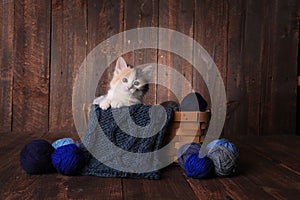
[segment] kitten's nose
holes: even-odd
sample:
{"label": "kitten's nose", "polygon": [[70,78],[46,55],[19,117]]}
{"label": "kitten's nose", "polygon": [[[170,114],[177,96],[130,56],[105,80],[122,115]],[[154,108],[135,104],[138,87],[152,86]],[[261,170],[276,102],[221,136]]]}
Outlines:
{"label": "kitten's nose", "polygon": [[133,88],[133,85],[132,84],[131,86],[126,88],[129,90]]}

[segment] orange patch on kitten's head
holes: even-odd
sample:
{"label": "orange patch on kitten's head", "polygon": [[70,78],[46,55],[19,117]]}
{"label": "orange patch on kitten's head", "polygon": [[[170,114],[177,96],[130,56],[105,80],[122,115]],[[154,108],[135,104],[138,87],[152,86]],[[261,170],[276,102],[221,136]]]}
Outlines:
{"label": "orange patch on kitten's head", "polygon": [[127,76],[131,73],[133,69],[129,67],[125,68],[127,69],[124,69],[116,74],[114,76],[111,82],[112,84],[116,84],[118,82],[122,80],[122,78]]}

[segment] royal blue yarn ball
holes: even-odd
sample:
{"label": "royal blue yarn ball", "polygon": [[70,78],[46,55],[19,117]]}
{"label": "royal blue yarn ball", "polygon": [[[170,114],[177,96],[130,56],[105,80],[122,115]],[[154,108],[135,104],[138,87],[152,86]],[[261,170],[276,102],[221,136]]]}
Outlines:
{"label": "royal blue yarn ball", "polygon": [[197,152],[198,153],[193,153],[186,161],[185,165],[186,175],[189,177],[195,178],[199,179],[207,177],[211,175],[213,171],[214,167],[212,160],[206,156],[205,156],[201,158],[199,157],[199,153]]}
{"label": "royal blue yarn ball", "polygon": [[56,149],[59,147],[70,144],[74,144],[75,143],[73,139],[71,138],[61,138],[63,139],[59,139],[52,143],[52,146]]}
{"label": "royal blue yarn ball", "polygon": [[237,158],[239,157],[239,154],[237,149],[235,145],[228,140],[224,138],[220,139],[217,139],[210,142],[206,147],[207,152],[208,152],[215,146],[223,146],[225,147],[233,153],[234,153]]}
{"label": "royal blue yarn ball", "polygon": [[51,144],[47,141],[42,139],[38,139],[30,142],[24,146],[20,153],[20,164],[23,169],[29,174],[44,174],[51,173],[56,171],[53,165],[52,166],[51,156],[54,150],[54,149]]}
{"label": "royal blue yarn ball", "polygon": [[76,175],[80,174],[80,171],[85,164],[85,158],[83,153],[80,148],[79,148],[74,144],[69,144],[57,148],[53,153],[52,156],[52,162],[54,166],[58,172],[64,175]]}
{"label": "royal blue yarn ball", "polygon": [[179,165],[184,169],[185,169],[185,164],[187,159],[194,153],[199,152],[200,148],[201,148],[201,144],[199,143],[192,142],[183,145],[178,149],[178,153],[177,156]]}

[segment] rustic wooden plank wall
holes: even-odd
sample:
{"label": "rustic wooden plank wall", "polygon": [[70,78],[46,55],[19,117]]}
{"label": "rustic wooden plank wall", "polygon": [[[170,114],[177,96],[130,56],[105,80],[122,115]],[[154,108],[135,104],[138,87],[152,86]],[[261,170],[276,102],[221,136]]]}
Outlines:
{"label": "rustic wooden plank wall", "polygon": [[[51,5],[49,1],[43,1],[41,2],[33,0],[22,1],[16,0],[14,4],[14,32],[13,36],[14,48],[14,57],[11,58],[14,60],[13,73],[13,94],[12,99],[13,103],[12,108],[12,130],[18,132],[43,132],[48,130],[49,106],[49,84],[50,78],[49,74],[50,66],[50,47],[51,43],[50,36]],[[5,16],[3,20],[7,20]]]}
{"label": "rustic wooden plank wall", "polygon": [[10,132],[12,129],[12,93],[13,89],[12,85],[13,83],[14,47],[13,37],[14,33],[14,1],[6,1],[8,2],[3,2],[0,6],[0,55],[0,110],[1,115],[0,124],[0,131],[5,132]]}
{"label": "rustic wooden plank wall", "polygon": [[[2,0],[0,7],[0,132],[28,132],[75,133],[75,128],[71,112],[72,88],[78,68],[88,53],[102,41],[120,32],[138,27],[153,26],[173,29],[192,37],[204,47],[213,58],[220,71],[226,87],[228,110],[224,134],[233,135],[296,134],[297,72],[300,9],[299,0],[276,1],[264,0],[220,0],[183,0],[179,1],[167,0],[119,0],[111,1],[57,0],[47,1],[25,0]],[[152,62],[171,66],[183,74],[188,81],[210,102],[209,95],[202,78],[191,65],[177,55],[161,50],[147,49],[127,53],[124,57],[130,64],[137,65]],[[167,100],[175,100],[174,95],[168,89],[161,86],[152,85],[146,99],[146,103],[160,103]],[[99,82],[101,86],[97,90],[97,95],[105,93],[113,68],[113,64],[108,69]],[[174,84],[173,77],[166,73],[158,76],[155,82],[166,81],[167,85]],[[127,37],[121,45],[126,45]],[[181,93],[187,92],[182,88]]]}
{"label": "rustic wooden plank wall", "polygon": [[72,101],[71,102],[73,84],[79,67],[84,59],[86,54],[87,30],[87,2],[79,0],[52,0],[52,17],[51,58],[50,96],[50,100],[49,107],[50,111],[49,120],[49,131],[57,133],[62,132],[75,132],[71,107]]}

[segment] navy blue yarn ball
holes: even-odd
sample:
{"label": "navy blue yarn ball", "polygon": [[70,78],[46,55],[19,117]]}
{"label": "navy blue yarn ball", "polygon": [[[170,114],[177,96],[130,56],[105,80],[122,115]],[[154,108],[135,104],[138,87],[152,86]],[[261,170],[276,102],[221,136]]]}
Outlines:
{"label": "navy blue yarn ball", "polygon": [[168,108],[172,108],[174,112],[175,111],[179,111],[180,106],[179,103],[178,103],[174,101],[166,101],[159,104],[162,106]]}
{"label": "navy blue yarn ball", "polygon": [[84,154],[80,148],[79,148],[74,144],[69,144],[57,148],[53,153],[52,156],[52,162],[54,166],[58,172],[64,175],[76,175],[80,174],[80,170],[84,167],[85,163],[85,159]]}
{"label": "navy blue yarn ball", "polygon": [[203,178],[210,176],[213,172],[214,168],[214,165],[211,159],[206,156],[205,156],[201,158],[199,156],[199,152],[197,152],[193,154],[186,160],[185,166],[186,174],[189,177],[200,179]]}
{"label": "navy blue yarn ball", "polygon": [[185,169],[185,164],[187,159],[194,153],[199,152],[200,148],[201,148],[201,144],[199,143],[192,142],[183,145],[178,149],[178,153],[177,156],[179,165],[184,169]]}
{"label": "navy blue yarn ball", "polygon": [[181,111],[202,111],[202,112],[206,111],[208,105],[206,100],[200,94],[196,92],[197,93],[190,93],[185,97],[184,98],[181,102],[180,107]]}
{"label": "navy blue yarn ball", "polygon": [[54,149],[51,144],[47,141],[42,139],[38,139],[30,142],[24,146],[20,153],[20,164],[23,169],[29,174],[45,174],[52,173],[56,171],[53,165],[52,166],[51,156],[54,150]]}

